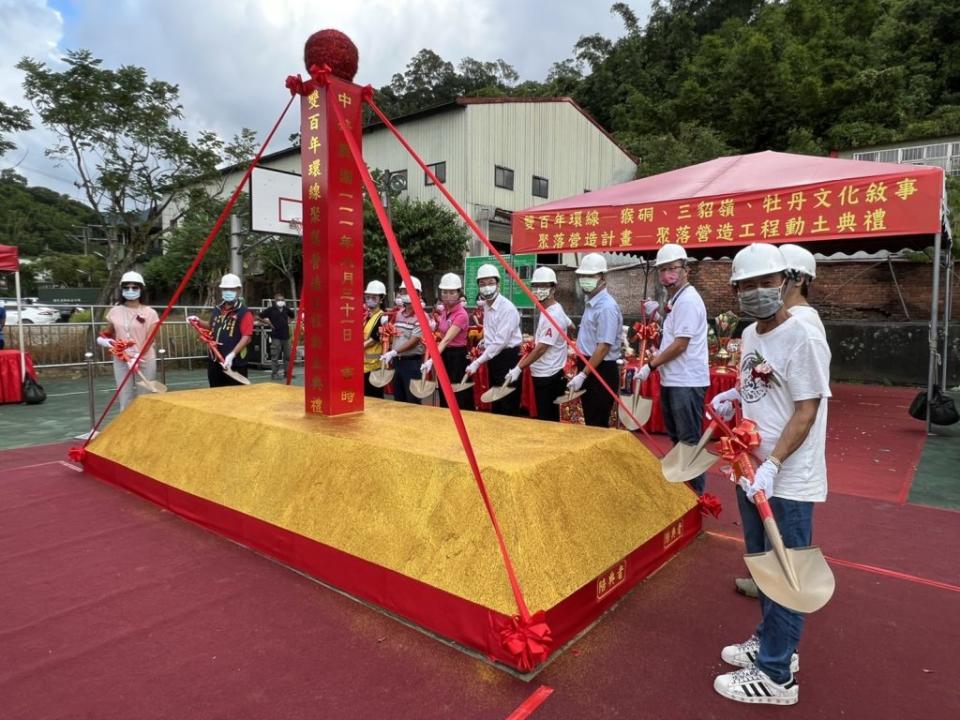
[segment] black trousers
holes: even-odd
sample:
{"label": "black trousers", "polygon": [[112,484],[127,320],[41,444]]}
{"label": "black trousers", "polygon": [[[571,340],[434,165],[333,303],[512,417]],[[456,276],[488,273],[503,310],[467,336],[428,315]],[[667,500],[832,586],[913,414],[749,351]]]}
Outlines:
{"label": "black trousers", "polygon": [[[508,372],[519,362],[520,354],[519,346],[504,349],[488,362],[488,368],[491,388],[502,385]],[[516,416],[520,414],[520,408],[521,390],[519,385],[516,390],[492,405],[492,412],[496,414],[511,415]]]}
{"label": "black trousers", "polygon": [[[589,426],[604,427],[610,427],[610,413],[614,402],[613,398],[600,383],[595,374],[590,371],[583,386],[585,393],[581,399],[585,424]],[[596,370],[612,390],[618,393],[619,385],[619,369],[615,360],[603,360]]]}
{"label": "black trousers", "polygon": [[[466,347],[446,347],[441,355],[442,361],[452,384],[459,383],[463,378],[468,364]],[[462,410],[475,410],[473,389],[472,387],[455,394],[458,407]],[[447,407],[445,395],[439,392],[440,407]]]}
{"label": "black trousers", "polygon": [[559,406],[553,402],[557,397],[564,394],[566,387],[565,373],[561,370],[549,377],[533,377],[533,381],[537,412],[537,419],[541,420],[559,422]]}
{"label": "black trousers", "polygon": [[[225,373],[221,365],[215,361],[208,361],[208,381],[210,387],[216,387],[240,385],[241,383],[232,378]],[[246,366],[240,367],[234,366],[230,369],[246,378],[248,375],[248,369]]]}
{"label": "black trousers", "polygon": [[364,375],[364,396],[384,399],[384,388],[380,387],[380,388],[373,386],[370,382],[370,372],[366,372]]}

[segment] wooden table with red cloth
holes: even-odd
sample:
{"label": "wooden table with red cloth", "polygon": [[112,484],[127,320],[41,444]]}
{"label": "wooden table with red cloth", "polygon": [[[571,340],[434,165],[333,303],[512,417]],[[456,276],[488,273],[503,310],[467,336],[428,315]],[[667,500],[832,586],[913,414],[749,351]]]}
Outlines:
{"label": "wooden table with red cloth", "polygon": [[[650,419],[644,427],[649,433],[666,433],[666,427],[664,423],[660,400],[660,373],[655,370],[641,385],[641,394],[653,401]],[[737,374],[734,369],[716,366],[710,366],[710,385],[707,390],[704,403],[709,403],[715,395],[735,387],[737,378]],[[622,387],[627,370],[638,370],[640,366],[639,358],[629,362],[621,368],[621,385]]]}
{"label": "wooden table with red cloth", "polygon": [[[22,403],[22,383],[19,350],[0,350],[0,404],[15,403]],[[27,373],[36,381],[36,375],[30,353],[25,353],[25,361]]]}

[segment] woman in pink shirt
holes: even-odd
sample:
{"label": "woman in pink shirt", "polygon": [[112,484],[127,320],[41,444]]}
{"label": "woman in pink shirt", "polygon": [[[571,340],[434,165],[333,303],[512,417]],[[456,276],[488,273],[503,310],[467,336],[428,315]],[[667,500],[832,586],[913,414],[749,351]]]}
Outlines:
{"label": "woman in pink shirt", "polygon": [[[441,304],[437,307],[440,311],[437,328],[442,340],[438,343],[445,369],[452,383],[459,383],[465,375],[467,363],[467,333],[469,325],[469,318],[464,305],[461,301],[462,282],[460,277],[452,272],[443,275],[439,286]],[[475,410],[472,388],[456,393],[457,404],[461,410]],[[421,369],[427,371],[432,369],[432,363],[429,359]],[[442,407],[448,406],[442,392],[439,400]]]}
{"label": "woman in pink shirt", "polygon": [[[142,303],[145,284],[143,278],[139,273],[131,271],[124,274],[121,280],[121,297],[116,305],[109,310],[106,316],[107,326],[97,339],[97,344],[109,349],[114,340],[130,341],[134,344],[126,348],[126,355],[131,360],[140,357],[139,369],[148,380],[156,380],[156,355],[153,345],[141,356],[142,349],[154,327],[159,321],[158,315],[154,309]],[[136,395],[146,391],[141,390],[136,383],[137,377],[132,377],[124,386],[119,398],[121,410],[126,408],[133,400]],[[113,366],[116,385],[120,385],[129,368],[128,363],[114,357]]]}

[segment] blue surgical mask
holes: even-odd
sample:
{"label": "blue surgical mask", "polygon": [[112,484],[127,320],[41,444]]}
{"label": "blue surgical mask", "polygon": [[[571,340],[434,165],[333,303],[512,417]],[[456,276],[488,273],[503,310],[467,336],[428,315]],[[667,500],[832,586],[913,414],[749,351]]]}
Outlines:
{"label": "blue surgical mask", "polygon": [[221,294],[222,294],[222,299],[226,302],[235,302],[238,296],[238,292],[233,290],[223,290]]}
{"label": "blue surgical mask", "polygon": [[122,291],[122,295],[125,300],[138,300],[142,292],[138,289],[126,289]]}

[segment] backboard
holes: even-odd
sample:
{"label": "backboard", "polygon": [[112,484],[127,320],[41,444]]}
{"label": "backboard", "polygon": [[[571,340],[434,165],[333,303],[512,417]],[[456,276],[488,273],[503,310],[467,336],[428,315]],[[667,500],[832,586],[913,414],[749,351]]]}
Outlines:
{"label": "backboard", "polygon": [[253,232],[286,235],[298,235],[296,227],[290,225],[291,221],[298,221],[302,219],[302,199],[301,178],[299,174],[260,167],[255,167],[250,178],[250,204],[251,210],[250,227]]}

